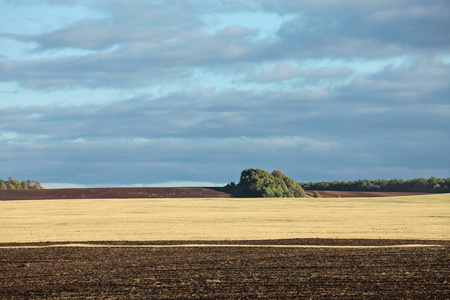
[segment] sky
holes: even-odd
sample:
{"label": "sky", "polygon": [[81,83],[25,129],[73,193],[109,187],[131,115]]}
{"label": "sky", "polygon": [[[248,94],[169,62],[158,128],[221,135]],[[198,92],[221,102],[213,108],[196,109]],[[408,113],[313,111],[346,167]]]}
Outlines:
{"label": "sky", "polygon": [[448,0],[424,1],[420,0],[340,1],[310,0],[229,0],[217,1],[195,0],[0,0],[0,178],[14,177],[19,180],[39,180],[45,188],[136,186],[220,186],[232,181],[238,182],[241,171],[248,168],[279,170],[298,182],[343,180],[435,177],[450,177],[450,4]]}

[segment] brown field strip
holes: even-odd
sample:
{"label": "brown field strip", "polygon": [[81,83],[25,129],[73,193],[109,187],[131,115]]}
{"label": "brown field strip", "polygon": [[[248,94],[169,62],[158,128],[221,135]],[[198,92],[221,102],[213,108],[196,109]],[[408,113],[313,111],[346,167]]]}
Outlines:
{"label": "brown field strip", "polygon": [[0,201],[19,200],[37,200],[60,199],[116,199],[139,198],[228,198],[234,196],[224,191],[222,188],[206,187],[146,187],[134,188],[131,187],[127,188],[85,188],[51,189],[34,190],[30,189],[26,190],[0,190]]}
{"label": "brown field strip", "polygon": [[352,246],[324,245],[277,245],[233,244],[183,244],[161,245],[138,245],[104,244],[91,244],[75,243],[73,244],[64,244],[42,245],[28,245],[0,246],[0,249],[39,249],[44,248],[67,247],[96,248],[202,248],[209,247],[213,248],[222,247],[255,248],[328,248],[355,249],[365,249],[388,248],[401,248],[424,247],[444,247],[443,245],[435,244],[411,244],[389,245],[367,246],[354,245]]}
{"label": "brown field strip", "polygon": [[[60,199],[116,199],[139,198],[225,198],[243,196],[227,192],[224,188],[216,187],[148,187],[130,188],[87,188],[49,189],[35,190],[31,189],[25,190],[0,190],[0,201],[23,200],[37,200]],[[423,193],[387,192],[340,191],[326,191],[318,191],[322,196],[341,197],[386,197],[399,196],[424,195]],[[314,191],[307,191],[311,195]]]}
{"label": "brown field strip", "polygon": [[[263,245],[241,245],[234,247],[199,246],[184,247],[128,247],[63,247],[0,249],[0,298],[9,299],[101,299],[287,299],[292,298],[325,299],[447,299],[450,294],[450,242],[442,242],[443,247],[424,247],[420,246],[404,247],[409,241],[348,240],[344,241],[328,240],[323,243],[343,243],[356,246],[363,244],[378,245],[382,247],[321,247],[317,248],[267,247]],[[402,247],[385,247],[384,243],[403,244]],[[280,240],[276,243],[293,242]]]}

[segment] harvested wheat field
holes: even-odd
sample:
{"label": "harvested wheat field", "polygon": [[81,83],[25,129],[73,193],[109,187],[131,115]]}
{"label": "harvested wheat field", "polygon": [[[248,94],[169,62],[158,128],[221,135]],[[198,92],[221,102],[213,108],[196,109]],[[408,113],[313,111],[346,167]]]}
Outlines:
{"label": "harvested wheat field", "polygon": [[137,241],[160,240],[235,240],[301,238],[336,238],[413,239],[436,240],[450,239],[450,194],[376,198],[225,198],[88,199],[0,201],[0,242],[6,243],[17,242],[131,240]]}
{"label": "harvested wheat field", "polygon": [[395,298],[418,299],[447,299],[450,295],[450,194],[383,198],[271,199],[212,198],[154,199],[85,199],[0,202],[0,298],[168,298],[230,299],[255,298],[294,298],[391,299]]}

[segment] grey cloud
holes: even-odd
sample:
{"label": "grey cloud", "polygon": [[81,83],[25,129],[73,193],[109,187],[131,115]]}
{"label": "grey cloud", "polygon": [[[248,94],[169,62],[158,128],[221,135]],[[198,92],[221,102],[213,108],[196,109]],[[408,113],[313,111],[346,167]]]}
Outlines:
{"label": "grey cloud", "polygon": [[409,64],[405,64],[398,66],[391,66],[381,71],[374,74],[356,77],[352,85],[342,87],[338,90],[343,93],[342,97],[350,100],[359,101],[364,98],[376,103],[382,102],[387,103],[393,103],[393,101],[407,105],[411,105],[431,103],[435,104],[448,102],[448,95],[450,95],[450,88],[444,79],[450,76],[450,65],[443,63],[439,56],[428,58],[421,58]]}
{"label": "grey cloud", "polygon": [[253,80],[262,83],[272,83],[295,80],[298,85],[298,81],[302,81],[308,84],[317,84],[327,82],[342,82],[349,78],[353,73],[349,68],[339,67],[328,67],[306,68],[299,68],[285,63],[281,63],[276,65],[268,71],[264,71],[257,74],[253,74],[247,78],[249,80]]}
{"label": "grey cloud", "polygon": [[338,12],[328,9],[324,9],[300,15],[282,25],[279,31],[280,38],[293,49],[293,54],[313,56],[317,55],[336,56],[379,57],[397,55],[405,51],[449,51],[450,40],[444,29],[450,27],[450,6],[445,2],[440,1],[432,4],[412,3],[401,8],[394,5],[379,6],[375,11],[365,10],[361,12],[353,12],[349,9]]}
{"label": "grey cloud", "polygon": [[[46,59],[12,61],[0,63],[0,81],[17,82],[26,88],[41,89],[80,87],[121,89],[149,86],[169,81],[189,83],[197,67],[218,74],[239,65],[246,64],[253,67],[265,63],[280,63],[287,60],[296,60],[341,57],[351,59],[355,57],[370,58],[398,56],[407,53],[413,55],[431,55],[449,52],[450,40],[444,29],[450,26],[450,11],[445,2],[437,2],[432,5],[413,2],[400,9],[392,5],[375,5],[374,11],[358,6],[360,11],[347,7],[355,2],[346,2],[340,12],[321,5],[318,1],[304,6],[285,1],[278,5],[286,8],[294,6],[291,12],[297,16],[280,26],[277,38],[257,39],[259,31],[239,26],[229,26],[213,34],[207,34],[202,31],[205,25],[201,20],[200,14],[217,8],[213,5],[203,7],[188,1],[153,4],[134,2],[113,1],[97,4],[99,8],[108,12],[109,16],[99,20],[84,20],[61,29],[32,36],[27,36],[10,33],[2,35],[19,40],[37,42],[41,50],[60,48],[78,48],[96,50],[86,55],[61,56],[55,55]],[[328,75],[315,73],[298,74],[304,76],[306,81],[315,81],[314,77]],[[232,1],[225,4],[231,9],[234,5],[247,10],[243,4]],[[258,9],[266,9],[264,2]],[[271,79],[261,77],[262,82]]]}
{"label": "grey cloud", "polygon": [[[2,109],[3,124],[0,128],[8,132],[28,132],[32,135],[48,135],[56,140],[63,139],[75,140],[81,138],[88,140],[107,137],[140,138],[148,139],[168,137],[179,138],[183,137],[196,138],[227,138],[239,136],[256,137],[291,136],[302,136],[312,138],[317,136],[333,140],[343,132],[361,138],[369,131],[371,136],[388,131],[398,134],[404,130],[416,131],[422,129],[443,133],[448,126],[447,115],[442,112],[443,99],[438,99],[434,96],[447,93],[448,88],[444,86],[440,89],[421,90],[421,94],[408,100],[403,97],[403,93],[415,93],[409,90],[409,78],[400,77],[409,70],[399,71],[395,80],[399,82],[382,90],[384,80],[375,76],[362,78],[354,84],[341,89],[325,91],[317,90],[290,92],[246,92],[238,90],[210,93],[175,93],[159,98],[137,98],[101,106],[59,107],[48,106],[25,109],[17,108]],[[370,83],[361,86],[362,79]]]}
{"label": "grey cloud", "polygon": [[175,65],[163,67],[157,57],[153,58],[143,58],[129,57],[121,55],[118,56],[108,51],[80,56],[67,56],[50,59],[15,61],[0,63],[0,81],[17,81],[24,87],[31,89],[45,89],[79,87],[89,87],[94,88],[105,87],[118,89],[123,88],[140,87],[175,79],[187,77],[192,74],[192,70],[185,69]]}
{"label": "grey cloud", "polygon": [[35,42],[37,42],[41,49],[64,48],[77,48],[93,50],[99,50],[109,48],[123,41],[117,35],[108,23],[107,20],[84,20],[69,27],[42,34],[34,38]]}
{"label": "grey cloud", "polygon": [[264,82],[281,81],[293,79],[299,77],[299,76],[301,72],[298,68],[293,67],[287,64],[280,64],[276,66],[271,70],[260,75],[258,79],[262,82]]}
{"label": "grey cloud", "polygon": [[57,48],[77,48],[93,50],[99,50],[111,47],[121,42],[118,38],[113,29],[109,26],[105,20],[83,20],[71,26],[33,36],[34,35],[29,35],[9,33],[4,33],[0,35],[1,36],[18,41],[35,43],[39,46],[33,50],[35,51],[39,51]]}
{"label": "grey cloud", "polygon": [[[22,86],[32,89],[42,89],[86,86],[91,88],[106,87],[116,89],[147,86],[167,81],[173,82],[179,79],[189,80],[196,68],[208,68],[215,65],[226,67],[226,64],[249,60],[258,50],[257,44],[262,42],[250,42],[253,32],[243,27],[236,27],[232,28],[226,28],[215,35],[204,35],[188,40],[170,40],[165,43],[149,42],[145,39],[140,42],[134,41],[123,45],[117,49],[100,51],[83,55],[62,56],[46,59],[24,60],[0,63],[0,81],[18,81]],[[116,43],[106,37],[105,45]],[[103,46],[103,41],[96,41],[98,47]],[[83,44],[91,41],[82,39]]]}
{"label": "grey cloud", "polygon": [[[267,161],[277,164],[286,157],[281,156],[287,149],[298,151],[297,143],[303,148],[308,141],[301,140],[293,141],[289,138],[284,139],[280,138],[274,139],[278,144],[272,144],[270,139],[239,138],[219,139],[195,139],[186,138],[176,139],[168,138],[144,140],[140,139],[100,139],[88,141],[55,141],[28,148],[20,143],[9,145],[1,150],[13,154],[8,157],[12,162],[22,157],[24,162],[36,161],[28,168],[24,168],[21,163],[14,165],[21,170],[27,169],[31,173],[39,171],[48,174],[54,174],[41,180],[54,182],[55,178],[59,180],[81,183],[88,183],[93,181],[108,183],[132,183],[138,180],[142,182],[157,182],[173,180],[206,180],[212,177],[225,182],[235,178],[243,168],[253,165],[260,165]],[[13,167],[5,165],[4,172],[12,171]],[[24,156],[29,150],[33,152],[31,156]],[[260,148],[265,148],[265,152],[259,152]]]}
{"label": "grey cloud", "polygon": [[[11,164],[3,164],[3,172],[13,172],[15,167],[24,172],[18,178],[28,177],[50,182],[60,182],[88,183],[92,182],[125,184],[136,182],[161,182],[173,180],[196,180],[207,181],[213,178],[220,182],[235,180],[241,170],[250,167],[281,169],[300,181],[314,180],[314,176],[321,176],[320,180],[354,176],[355,169],[376,170],[379,177],[389,177],[400,172],[389,173],[390,169],[402,170],[403,177],[421,176],[424,169],[442,172],[450,163],[446,150],[449,146],[450,115],[443,113],[442,104],[424,103],[412,105],[401,103],[372,103],[372,99],[360,98],[358,103],[341,99],[342,94],[329,92],[326,98],[310,99],[305,95],[290,93],[271,93],[259,94],[228,91],[224,93],[171,94],[163,98],[138,97],[105,105],[90,105],[69,107],[49,106],[0,109],[2,119],[0,126],[2,144],[1,155]],[[41,179],[38,173],[52,174]],[[334,170],[342,170],[339,177]]]}
{"label": "grey cloud", "polygon": [[399,8],[388,11],[381,11],[372,15],[369,20],[369,24],[372,24],[372,30],[368,33],[379,39],[384,39],[390,42],[425,48],[440,48],[442,47],[448,51],[450,44],[450,39],[446,29],[450,27],[450,4],[443,2],[439,2],[431,4],[413,6],[406,8]]}
{"label": "grey cloud", "polygon": [[[447,151],[449,147],[450,109],[448,105],[450,65],[442,62],[442,54],[448,53],[449,42],[442,29],[448,24],[448,5],[441,1],[425,5],[419,1],[341,1],[332,3],[321,1],[228,1],[220,2],[160,1],[150,10],[144,8],[148,3],[144,1],[97,1],[95,7],[107,13],[104,19],[82,21],[57,30],[31,36],[9,34],[8,37],[27,42],[36,42],[42,51],[51,50],[47,59],[24,59],[0,62],[0,81],[17,83],[26,88],[43,90],[51,97],[54,89],[85,87],[92,88],[129,89],[170,84],[175,91],[157,96],[139,95],[101,105],[56,105],[0,108],[0,134],[3,177],[34,178],[47,182],[110,183],[161,182],[175,180],[189,180],[225,182],[238,179],[240,170],[250,167],[280,169],[297,180],[358,179],[354,176],[401,177],[444,176],[450,165]],[[276,37],[261,39],[257,30],[240,26],[230,26],[211,34],[205,34],[201,14],[222,10],[232,13],[236,9],[289,13],[293,17],[281,27]],[[339,57],[351,62],[354,58],[392,57],[405,54],[407,63],[393,65],[374,73],[353,73],[350,69],[332,67],[300,67],[305,60]],[[233,85],[210,90],[222,74],[238,74]],[[89,49],[88,54],[60,55],[59,48]],[[213,76],[210,81],[195,81],[197,69]],[[314,86],[326,81],[335,85]],[[280,87],[279,82],[292,84]]]}
{"label": "grey cloud", "polygon": [[[419,0],[397,0],[393,1],[389,0],[370,1],[346,0],[339,1],[317,0],[282,0],[278,1],[264,0],[256,0],[251,3],[247,1],[238,0],[227,2],[231,5],[238,8],[243,8],[257,10],[264,10],[275,11],[284,14],[292,14],[296,12],[309,12],[311,13],[337,11],[355,13],[365,13],[386,10],[394,10],[396,9],[419,5],[423,5],[423,1]],[[437,5],[445,5],[448,3],[444,0],[433,1]]]}
{"label": "grey cloud", "polygon": [[56,48],[78,48],[92,50],[100,50],[127,43],[137,43],[151,45],[160,44],[175,39],[195,38],[199,33],[203,23],[198,17],[183,10],[182,6],[177,5],[171,6],[166,3],[159,4],[155,2],[133,2],[109,1],[102,4],[100,0],[91,5],[106,13],[110,16],[100,19],[84,19],[78,22],[59,29],[34,35],[24,36],[6,33],[5,36],[18,40],[36,42],[39,46],[39,50],[46,50]]}
{"label": "grey cloud", "polygon": [[73,140],[80,138],[94,139],[100,137],[117,136],[143,138],[180,137],[222,137],[245,136],[253,137],[274,136],[322,136],[329,139],[341,132],[347,132],[353,135],[363,136],[367,132],[374,134],[388,130],[398,133],[404,130],[416,130],[425,129],[441,132],[448,128],[448,116],[443,108],[447,103],[450,88],[442,79],[450,76],[450,67],[437,58],[421,60],[413,64],[391,67],[374,74],[358,75],[354,81],[338,88],[317,88],[305,90],[279,91],[262,90],[246,91],[240,89],[219,91],[178,92],[155,98],[148,95],[107,105],[64,107],[43,106],[26,109],[16,108],[3,109],[0,129],[9,132],[30,132],[35,135],[56,135],[55,139],[66,137]]}

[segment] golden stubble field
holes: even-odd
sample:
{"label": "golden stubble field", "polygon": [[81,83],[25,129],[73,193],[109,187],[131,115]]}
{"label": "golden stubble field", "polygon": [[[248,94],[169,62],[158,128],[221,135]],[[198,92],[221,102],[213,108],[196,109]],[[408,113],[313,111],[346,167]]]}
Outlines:
{"label": "golden stubble field", "polygon": [[450,240],[450,194],[376,198],[296,198],[260,198],[168,199],[93,199],[0,201],[0,243],[56,241],[99,241],[206,240],[242,240],[298,238],[334,238]]}

